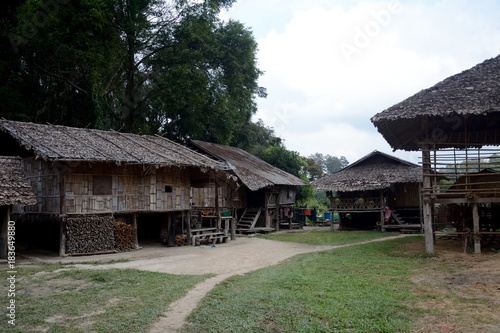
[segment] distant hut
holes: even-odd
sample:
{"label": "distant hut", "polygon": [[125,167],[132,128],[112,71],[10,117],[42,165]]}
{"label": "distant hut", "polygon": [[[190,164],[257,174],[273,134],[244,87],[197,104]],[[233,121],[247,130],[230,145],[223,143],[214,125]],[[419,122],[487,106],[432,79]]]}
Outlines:
{"label": "distant hut", "polygon": [[[21,207],[27,205],[33,205],[37,203],[36,198],[31,188],[26,179],[21,163],[21,158],[8,156],[0,156],[0,224],[1,228],[0,247],[0,258],[7,258],[8,236],[10,230],[15,238],[16,226],[14,221],[11,222],[11,210],[12,206],[16,205]],[[17,245],[15,241],[11,244],[15,247]]]}
{"label": "distant hut", "polygon": [[[422,168],[418,165],[403,160],[378,151],[374,151],[350,165],[332,174],[316,180],[312,184],[318,190],[326,191],[330,201],[330,210],[341,215],[341,227],[345,229],[373,229],[377,226],[383,230],[391,229],[396,230],[421,230],[420,211],[420,197],[419,192],[422,179]],[[387,209],[391,210],[391,217],[386,219],[385,214]]]}
{"label": "distant hut", "polygon": [[224,174],[225,165],[162,137],[88,129],[0,120],[0,155],[13,154],[21,156],[21,163],[29,183],[37,198],[37,205],[34,201],[21,212],[12,211],[24,221],[19,227],[19,240],[31,246],[59,251],[60,256],[121,251],[138,248],[140,242],[163,242],[169,245],[176,245],[178,236],[189,239],[191,203],[191,174],[205,174],[207,178],[218,172]]}
{"label": "distant hut", "polygon": [[295,176],[275,167],[251,154],[241,149],[233,147],[195,140],[191,140],[190,146],[208,155],[213,158],[226,163],[230,169],[230,172],[238,178],[242,185],[231,194],[232,200],[226,201],[234,211],[238,221],[237,228],[240,232],[269,231],[279,229],[280,224],[289,226],[292,221],[293,210],[295,202],[297,187],[305,185],[304,181]]}
{"label": "distant hut", "polygon": [[[491,174],[486,181],[480,181],[481,177],[477,172],[484,169],[498,167],[498,158],[500,154],[500,55],[444,80],[375,115],[371,120],[393,149],[416,151],[422,151],[422,163],[424,174],[423,189],[423,211],[426,239],[426,252],[434,253],[434,234],[438,221],[437,209],[444,204],[464,205],[470,212],[473,222],[474,252],[481,253],[481,236],[499,231],[484,230],[480,220],[480,208],[484,205],[497,205],[500,201],[500,177]],[[464,183],[455,190],[449,191],[440,183],[437,173],[451,179],[463,179]]]}

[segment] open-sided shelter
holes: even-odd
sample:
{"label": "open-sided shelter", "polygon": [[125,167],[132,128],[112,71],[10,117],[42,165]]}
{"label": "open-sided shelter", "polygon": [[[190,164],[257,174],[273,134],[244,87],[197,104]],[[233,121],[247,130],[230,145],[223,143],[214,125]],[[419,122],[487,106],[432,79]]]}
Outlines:
{"label": "open-sided shelter", "polygon": [[[422,180],[422,168],[415,164],[378,151],[374,151],[350,165],[330,175],[321,178],[311,183],[318,190],[326,191],[330,201],[330,210],[338,213],[342,217],[341,228],[372,229],[378,224],[382,230],[389,229],[409,229],[418,230],[422,229],[420,218],[420,197],[419,193]],[[385,215],[386,209],[391,209],[392,217],[385,222]]]}
{"label": "open-sided shelter", "polygon": [[238,178],[240,186],[227,195],[226,206],[232,210],[238,222],[237,227],[240,232],[247,232],[257,230],[266,230],[279,229],[280,223],[290,225],[293,213],[293,208],[295,203],[297,186],[305,185],[304,181],[299,178],[273,166],[251,154],[239,148],[206,142],[195,140],[191,140],[190,146],[228,165],[230,172]]}
{"label": "open-sided shelter", "polygon": [[0,224],[1,228],[0,247],[0,258],[7,258],[9,239],[9,235],[13,237],[10,241],[12,252],[15,253],[16,241],[16,226],[15,221],[11,221],[10,216],[12,206],[16,205],[20,206],[37,204],[36,198],[31,187],[26,179],[21,163],[20,157],[6,156],[0,156]]}
{"label": "open-sided shelter", "polygon": [[60,255],[104,252],[124,250],[138,247],[138,240],[160,240],[172,245],[178,235],[186,235],[190,226],[189,219],[191,208],[191,174],[207,174],[223,172],[225,165],[210,158],[160,136],[150,136],[98,130],[0,120],[0,155],[20,155],[27,179],[37,198],[37,203],[12,211],[24,222],[17,232],[26,244],[48,247],[59,251]]}
{"label": "open-sided shelter", "polygon": [[[483,218],[481,209],[500,203],[500,176],[490,173],[485,181],[483,169],[498,168],[498,158],[500,154],[500,55],[440,82],[375,115],[371,120],[394,150],[421,151],[424,176],[422,192],[423,196],[423,212],[426,240],[426,252],[434,253],[434,232],[438,218],[437,209],[444,205],[460,205],[470,213],[471,218],[470,231],[466,229],[461,232],[472,235],[474,242],[474,252],[481,253],[481,236],[493,235],[500,230],[488,230],[480,223]],[[438,174],[452,180],[461,179],[460,186],[448,188],[441,183]],[[465,221],[453,221],[461,224]]]}

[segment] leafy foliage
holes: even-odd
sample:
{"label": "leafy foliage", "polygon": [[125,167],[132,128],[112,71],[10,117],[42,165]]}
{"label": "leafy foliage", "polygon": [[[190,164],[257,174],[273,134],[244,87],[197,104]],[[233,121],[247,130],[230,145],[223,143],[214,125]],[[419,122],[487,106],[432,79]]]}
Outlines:
{"label": "leafy foliage", "polygon": [[328,154],[324,155],[320,153],[316,153],[309,156],[308,159],[308,175],[311,180],[314,180],[320,178],[326,174],[331,174],[349,165],[348,161],[343,155],[339,158]]}
{"label": "leafy foliage", "polygon": [[256,98],[266,96],[265,89],[258,86],[257,81],[261,73],[256,64],[257,45],[250,31],[237,21],[222,22],[218,17],[219,10],[231,6],[235,0],[182,1],[138,0],[94,0],[41,2],[34,0],[19,3],[12,1],[2,4],[4,10],[0,15],[0,22],[7,38],[2,39],[0,66],[0,96],[12,105],[0,112],[5,118],[55,123],[79,127],[112,128],[130,132],[156,133],[167,132],[168,137],[181,141],[190,138],[228,144],[239,130],[245,126],[256,111]]}

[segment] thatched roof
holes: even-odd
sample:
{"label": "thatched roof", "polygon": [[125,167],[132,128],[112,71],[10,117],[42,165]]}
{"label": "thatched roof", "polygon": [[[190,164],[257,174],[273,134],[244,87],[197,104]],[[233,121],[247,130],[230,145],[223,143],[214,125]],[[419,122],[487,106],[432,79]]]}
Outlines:
{"label": "thatched roof", "polygon": [[500,187],[500,171],[491,168],[487,168],[475,173],[469,173],[469,174],[460,176],[456,181],[447,191],[450,192],[465,190],[486,190],[495,190],[494,192],[499,194]]}
{"label": "thatched roof", "polygon": [[[465,142],[465,140],[473,146],[481,146],[487,144],[500,144],[500,136],[498,122],[500,118],[500,55],[461,73],[450,77],[427,89],[423,90],[401,102],[375,115],[371,120],[390,145],[395,149],[416,150],[420,149],[419,142],[424,141],[438,142],[441,146],[456,147],[457,143]],[[429,131],[425,131],[424,119],[428,123]]]}
{"label": "thatched roof", "polygon": [[211,143],[196,140],[192,140],[191,143],[194,147],[214,157],[229,164],[235,174],[249,189],[253,191],[270,186],[281,185],[290,185],[295,186],[306,185],[302,180],[280,169],[273,166],[266,162],[243,150],[238,148]]}
{"label": "thatched roof", "polygon": [[422,168],[418,165],[403,160],[378,151],[374,151],[339,171],[312,182],[312,185],[319,190],[341,192],[350,192],[385,189],[396,183],[419,183],[423,181]]}
{"label": "thatched roof", "polygon": [[130,164],[144,164],[160,166],[195,167],[217,169],[225,169],[225,165],[177,143],[159,136],[141,135],[126,133],[52,125],[48,125],[0,120],[0,132],[5,132],[17,141],[19,145],[30,151],[38,158],[53,161],[76,161],[125,163]]}
{"label": "thatched roof", "polygon": [[21,165],[21,159],[18,157],[6,157],[0,156],[0,206],[9,205],[32,205],[37,203],[36,198],[31,187],[28,183]]}

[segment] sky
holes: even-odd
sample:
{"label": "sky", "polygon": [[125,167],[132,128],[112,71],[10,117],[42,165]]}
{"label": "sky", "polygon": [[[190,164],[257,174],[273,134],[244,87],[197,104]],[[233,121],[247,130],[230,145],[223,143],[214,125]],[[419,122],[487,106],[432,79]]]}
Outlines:
{"label": "sky", "polygon": [[374,115],[443,80],[500,54],[500,0],[389,0],[385,1],[323,0],[238,0],[221,18],[238,20],[252,31],[258,45],[258,68],[264,73],[259,80],[259,85],[267,89],[268,98],[256,100],[259,108],[253,120],[262,119],[266,126],[273,128],[276,135],[282,138],[287,149],[298,152],[302,157],[319,153],[345,157],[351,163],[375,150],[387,153],[417,164],[421,155],[417,152],[393,151],[369,119]]}

